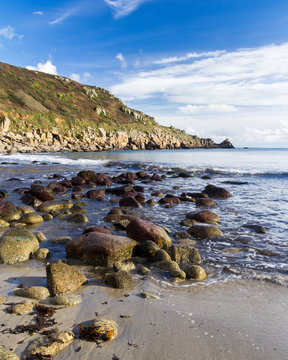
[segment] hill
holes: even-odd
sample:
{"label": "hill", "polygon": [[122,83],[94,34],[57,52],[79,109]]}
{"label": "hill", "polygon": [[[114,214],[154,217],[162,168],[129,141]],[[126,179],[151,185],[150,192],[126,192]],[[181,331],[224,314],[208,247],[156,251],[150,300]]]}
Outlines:
{"label": "hill", "polygon": [[196,136],[188,135],[184,131],[170,127],[161,126],[155,122],[154,118],[134,109],[127,107],[123,102],[108,91],[98,87],[83,85],[67,78],[29,70],[0,62],[0,152],[18,151],[22,152],[39,151],[91,151],[117,149],[131,149],[200,148],[234,147],[227,139],[222,144],[216,144],[210,139],[203,139]]}

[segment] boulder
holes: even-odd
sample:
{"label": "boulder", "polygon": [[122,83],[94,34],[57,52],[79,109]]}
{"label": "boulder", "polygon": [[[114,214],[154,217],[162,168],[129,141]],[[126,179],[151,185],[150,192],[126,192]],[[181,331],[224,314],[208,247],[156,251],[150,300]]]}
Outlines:
{"label": "boulder", "polygon": [[29,360],[30,359],[51,359],[55,357],[60,351],[64,350],[67,346],[73,342],[75,336],[72,331],[65,331],[57,332],[52,332],[48,335],[44,335],[32,341],[25,350],[23,355],[23,359]]}
{"label": "boulder", "polygon": [[32,185],[32,189],[31,192],[32,196],[33,196],[42,201],[45,202],[45,201],[56,200],[56,197],[52,189],[46,188],[42,186],[36,185]]}
{"label": "boulder", "polygon": [[188,230],[188,233],[194,237],[197,238],[202,239],[206,239],[216,237],[218,237],[222,235],[222,233],[219,228],[213,225],[207,224],[194,224],[196,225],[192,225]]}
{"label": "boulder", "polygon": [[43,300],[50,296],[49,290],[45,287],[39,286],[34,286],[30,287],[27,287],[21,288],[14,290],[14,295],[28,298],[38,300]]}
{"label": "boulder", "polygon": [[151,240],[157,244],[160,248],[165,247],[170,247],[172,242],[170,238],[166,232],[162,227],[156,225],[151,222],[144,220],[139,219],[135,219],[129,223],[126,229],[127,235],[137,241],[142,242],[147,240]]}
{"label": "boulder", "polygon": [[216,207],[217,205],[217,204],[214,200],[206,198],[200,198],[196,199],[196,207]]}
{"label": "boulder", "polygon": [[46,269],[48,288],[52,296],[59,295],[77,290],[81,286],[89,280],[86,277],[83,273],[64,263],[52,263],[54,264],[47,265]]}
{"label": "boulder", "polygon": [[76,213],[76,214],[69,215],[69,216],[65,218],[65,221],[72,223],[83,224],[88,223],[89,220],[88,219],[85,215]]}
{"label": "boulder", "polygon": [[11,221],[20,219],[20,212],[12,202],[8,201],[0,201],[0,219],[1,219],[8,222]]}
{"label": "boulder", "polygon": [[201,266],[197,265],[190,265],[184,268],[187,278],[193,279],[199,281],[201,281],[205,279],[206,277],[206,273],[204,269]]}
{"label": "boulder", "polygon": [[216,223],[220,221],[220,217],[217,214],[210,210],[200,210],[202,211],[191,212],[187,213],[186,216],[187,219],[191,219],[199,222],[206,223]]}
{"label": "boulder", "polygon": [[102,279],[102,282],[107,285],[114,288],[125,289],[131,288],[135,286],[136,284],[135,280],[132,277],[128,272],[124,270],[120,270],[120,271],[112,273],[105,273]]}
{"label": "boulder", "polygon": [[43,203],[38,207],[38,211],[42,212],[46,212],[62,210],[70,209],[73,207],[73,203],[71,201],[67,200],[65,201],[47,201]]}
{"label": "boulder", "polygon": [[11,264],[28,260],[31,254],[33,254],[37,251],[39,247],[39,243],[35,235],[25,229],[21,228],[14,228],[6,231],[0,238],[0,263]]}
{"label": "boulder", "polygon": [[86,184],[86,182],[82,177],[78,176],[74,177],[71,180],[72,187],[73,186],[80,186]]}
{"label": "boulder", "polygon": [[91,189],[93,190],[89,190],[86,194],[86,197],[90,199],[97,199],[101,197],[105,197],[105,190],[101,190]]}
{"label": "boulder", "polygon": [[130,259],[132,255],[133,250],[137,243],[133,240],[127,237],[120,236],[100,233],[98,232],[90,232],[79,237],[69,242],[66,246],[67,258],[76,258],[81,260],[87,264],[112,267],[115,261]]}
{"label": "boulder", "polygon": [[179,264],[185,264],[189,263],[194,264],[201,264],[201,257],[198,250],[195,248],[191,246],[187,245],[173,245],[169,251],[171,256],[172,260],[176,261]]}
{"label": "boulder", "polygon": [[223,188],[212,185],[207,185],[205,188],[204,193],[205,193],[210,197],[220,199],[232,197],[232,194],[227,190]]}
{"label": "boulder", "polygon": [[35,224],[43,222],[43,217],[38,214],[34,213],[26,213],[21,217],[20,222],[28,225],[31,224]]}
{"label": "boulder", "polygon": [[140,203],[132,196],[127,196],[121,199],[120,198],[119,204],[120,206],[127,207],[141,208],[142,207]]}

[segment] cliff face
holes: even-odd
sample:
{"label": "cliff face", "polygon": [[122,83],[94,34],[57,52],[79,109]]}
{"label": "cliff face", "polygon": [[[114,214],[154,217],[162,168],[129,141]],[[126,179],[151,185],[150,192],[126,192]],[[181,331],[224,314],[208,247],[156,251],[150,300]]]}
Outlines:
{"label": "cliff face", "polygon": [[16,151],[20,152],[51,151],[92,151],[116,149],[166,149],[189,148],[214,148],[218,147],[229,148],[234,146],[227,140],[220,144],[216,144],[210,139],[204,139],[189,135],[178,129],[161,126],[155,122],[154,118],[126,106],[108,91],[97,87],[85,86],[66,78],[27,70],[6,64],[0,63],[0,152]]}

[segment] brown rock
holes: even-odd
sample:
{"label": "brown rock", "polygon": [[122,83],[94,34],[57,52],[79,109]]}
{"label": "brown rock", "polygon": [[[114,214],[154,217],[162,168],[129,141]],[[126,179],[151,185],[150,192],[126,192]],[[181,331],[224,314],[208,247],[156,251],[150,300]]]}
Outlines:
{"label": "brown rock", "polygon": [[20,218],[20,212],[12,202],[8,201],[1,201],[0,204],[0,219],[7,221],[19,220]]}
{"label": "brown rock", "polygon": [[185,272],[187,276],[187,278],[193,279],[199,281],[201,281],[205,279],[206,277],[206,273],[204,269],[200,266],[196,265],[190,265],[185,268]]}
{"label": "brown rock", "polygon": [[165,247],[170,247],[172,242],[170,238],[166,232],[162,227],[156,225],[151,222],[144,220],[139,219],[135,219],[128,224],[126,231],[128,236],[136,240],[137,241],[142,242],[147,240],[151,240],[157,244],[160,248]]}
{"label": "brown rock", "polygon": [[97,232],[90,232],[71,241],[66,245],[66,249],[67,257],[81,259],[85,263],[93,265],[98,265],[110,267],[113,266],[114,262],[118,260],[125,260],[131,258],[133,249],[136,245],[135,241],[127,237],[105,234]]}
{"label": "brown rock", "polygon": [[85,228],[83,232],[83,234],[86,234],[92,232],[97,232],[101,233],[108,234],[112,235],[112,232],[110,230],[100,227],[92,226],[88,226],[90,227]]}
{"label": "brown rock", "polygon": [[112,273],[107,273],[103,276],[102,281],[105,284],[109,286],[114,288],[125,289],[134,287],[136,284],[135,280],[132,277],[127,271],[121,270],[120,271]]}
{"label": "brown rock", "polygon": [[222,233],[219,228],[213,225],[205,224],[195,224],[188,229],[188,233],[191,235],[196,238],[202,239],[206,239],[216,237],[218,237],[222,235]]}
{"label": "brown rock", "polygon": [[172,259],[173,260],[180,264],[185,264],[189,263],[194,264],[201,264],[201,257],[198,250],[195,248],[191,246],[187,245],[173,245],[169,251]]}
{"label": "brown rock", "polygon": [[223,188],[212,185],[207,185],[205,188],[204,192],[210,197],[220,199],[232,197],[232,194],[227,190]]}
{"label": "brown rock", "polygon": [[70,266],[66,264],[62,263],[53,263],[52,265],[47,265],[46,269],[48,288],[52,296],[59,295],[77,290],[83,284],[87,282],[88,280],[84,274]]}
{"label": "brown rock", "polygon": [[217,203],[213,200],[211,199],[200,198],[196,199],[196,207],[216,207],[217,205]]}
{"label": "brown rock", "polygon": [[89,190],[86,194],[86,197],[90,199],[98,199],[100,197],[105,197],[105,190],[99,190],[91,189],[93,190]]}
{"label": "brown rock", "polygon": [[141,206],[141,204],[132,196],[129,196],[125,197],[121,199],[120,198],[119,205],[125,207],[129,207],[140,208]]}
{"label": "brown rock", "polygon": [[187,213],[186,216],[187,219],[191,219],[195,220],[199,222],[206,223],[213,223],[218,222],[220,221],[220,217],[217,214],[210,210],[200,210],[202,211],[191,212]]}

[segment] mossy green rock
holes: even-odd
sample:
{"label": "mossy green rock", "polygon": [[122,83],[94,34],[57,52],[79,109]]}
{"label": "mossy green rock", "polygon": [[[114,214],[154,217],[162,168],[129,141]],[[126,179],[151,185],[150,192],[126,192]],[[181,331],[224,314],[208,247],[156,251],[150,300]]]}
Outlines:
{"label": "mossy green rock", "polygon": [[38,214],[34,213],[27,213],[22,216],[20,220],[22,223],[29,224],[35,224],[43,222],[43,217]]}
{"label": "mossy green rock", "polygon": [[18,296],[24,297],[37,300],[43,300],[50,296],[49,290],[45,287],[37,286],[33,286],[31,287],[27,287],[16,289],[14,292],[15,295]]}
{"label": "mossy green rock", "polygon": [[70,209],[73,207],[73,203],[69,200],[65,201],[46,201],[39,206],[38,209],[41,212],[45,212],[63,210]]}
{"label": "mossy green rock", "polygon": [[13,351],[7,350],[4,346],[0,346],[0,359],[3,360],[19,360],[19,358]]}
{"label": "mossy green rock", "polygon": [[37,251],[39,247],[39,243],[35,235],[27,230],[22,228],[14,228],[6,231],[0,238],[0,263],[11,264],[28,260],[31,254],[33,254]]}
{"label": "mossy green rock", "polygon": [[180,269],[179,265],[174,261],[161,261],[159,262],[155,262],[153,265],[153,266],[162,270],[164,270],[170,272],[179,271]]}
{"label": "mossy green rock", "polygon": [[180,264],[188,264],[188,263],[197,265],[201,264],[201,257],[198,250],[194,247],[187,245],[173,245],[170,250],[170,254],[172,259],[173,260]]}
{"label": "mossy green rock", "polygon": [[8,201],[1,201],[0,204],[0,219],[10,222],[9,221],[19,220],[20,218],[20,212],[12,202]]}
{"label": "mossy green rock", "polygon": [[77,290],[81,286],[89,280],[86,277],[83,273],[64,263],[54,263],[46,266],[46,270],[48,287],[50,292],[52,296],[60,295]]}
{"label": "mossy green rock", "polygon": [[65,220],[71,223],[84,224],[86,224],[88,222],[88,218],[85,215],[81,214],[72,214],[65,218]]}

